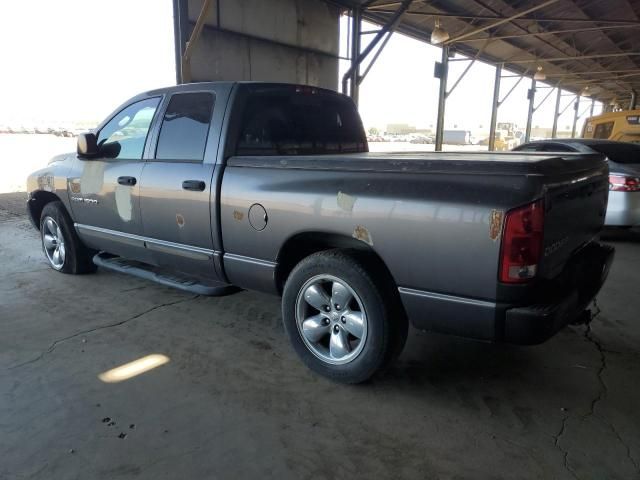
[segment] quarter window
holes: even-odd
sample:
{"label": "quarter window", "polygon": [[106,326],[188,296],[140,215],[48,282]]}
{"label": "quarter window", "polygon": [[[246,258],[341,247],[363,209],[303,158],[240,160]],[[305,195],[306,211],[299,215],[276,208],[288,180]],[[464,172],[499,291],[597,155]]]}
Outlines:
{"label": "quarter window", "polygon": [[198,92],[192,93],[176,94],[172,96],[164,116],[158,141],[155,158],[161,160],[203,161],[205,149],[214,103],[214,96],[210,93]]}
{"label": "quarter window", "polygon": [[102,128],[98,135],[98,143],[102,156],[113,159],[141,160],[148,132],[160,99],[156,97],[143,100],[130,105],[121,111]]}

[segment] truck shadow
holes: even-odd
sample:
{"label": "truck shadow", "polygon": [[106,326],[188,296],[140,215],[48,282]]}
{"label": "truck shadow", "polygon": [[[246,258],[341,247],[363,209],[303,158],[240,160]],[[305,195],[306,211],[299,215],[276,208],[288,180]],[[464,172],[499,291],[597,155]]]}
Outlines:
{"label": "truck shadow", "polygon": [[611,227],[603,229],[600,235],[600,240],[606,242],[640,243],[640,228],[615,228]]}

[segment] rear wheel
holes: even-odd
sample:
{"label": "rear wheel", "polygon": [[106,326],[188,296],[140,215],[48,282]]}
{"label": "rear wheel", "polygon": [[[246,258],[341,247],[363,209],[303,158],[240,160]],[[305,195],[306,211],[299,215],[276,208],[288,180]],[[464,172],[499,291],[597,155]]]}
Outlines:
{"label": "rear wheel", "polygon": [[284,325],[294,349],[309,368],[332,380],[347,383],[358,383],[366,380],[387,366],[393,358],[399,354],[406,340],[407,324],[406,318],[396,299],[394,290],[388,291],[389,284],[382,281],[364,261],[344,251],[333,250],[314,254],[301,261],[291,273],[285,285],[282,303]]}
{"label": "rear wheel", "polygon": [[76,233],[71,220],[63,204],[59,201],[49,203],[43,208],[40,221],[40,231],[43,250],[51,268],[64,273],[77,274],[94,272],[96,268],[92,261],[93,251],[83,245]]}

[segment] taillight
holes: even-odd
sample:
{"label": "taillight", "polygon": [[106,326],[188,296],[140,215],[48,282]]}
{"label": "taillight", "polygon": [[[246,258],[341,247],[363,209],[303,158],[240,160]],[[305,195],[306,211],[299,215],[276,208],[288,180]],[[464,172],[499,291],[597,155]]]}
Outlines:
{"label": "taillight", "polygon": [[613,175],[613,174],[609,176],[609,191],[618,191],[627,192],[640,191],[640,178],[622,175]]}
{"label": "taillight", "polygon": [[544,205],[542,199],[528,205],[507,212],[502,238],[501,250],[500,281],[507,283],[523,283],[535,277],[541,257],[542,251],[544,216]]}

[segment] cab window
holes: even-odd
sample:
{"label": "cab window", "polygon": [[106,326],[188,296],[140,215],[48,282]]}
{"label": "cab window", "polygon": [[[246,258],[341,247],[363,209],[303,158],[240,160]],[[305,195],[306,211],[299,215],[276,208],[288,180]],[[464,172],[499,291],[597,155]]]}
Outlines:
{"label": "cab window", "polygon": [[133,160],[138,160],[142,159],[145,143],[150,126],[161,97],[155,97],[136,102],[128,106],[113,117],[100,131],[98,135],[98,144],[102,156],[110,159]]}
{"label": "cab window", "polygon": [[203,160],[214,103],[214,95],[207,92],[193,92],[173,95],[165,112],[159,136],[155,158],[159,160],[198,161]]}
{"label": "cab window", "polygon": [[596,125],[594,133],[593,138],[606,139],[610,138],[614,125],[614,121],[602,123]]}

